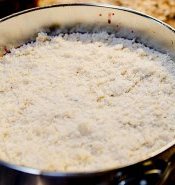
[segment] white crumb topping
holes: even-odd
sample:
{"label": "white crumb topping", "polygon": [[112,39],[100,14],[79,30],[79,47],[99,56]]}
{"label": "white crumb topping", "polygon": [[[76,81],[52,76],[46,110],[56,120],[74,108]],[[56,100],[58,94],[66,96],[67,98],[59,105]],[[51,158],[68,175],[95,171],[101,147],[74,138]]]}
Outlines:
{"label": "white crumb topping", "polygon": [[39,33],[36,42],[24,45],[18,49],[13,49],[0,60],[0,159],[17,164],[45,170],[74,171],[88,171],[116,167],[134,162],[141,159],[175,139],[175,63],[170,59],[168,55],[163,54],[139,44],[132,40],[117,38],[113,35],[104,31],[97,33],[82,33],[61,34],[51,37],[44,33]]}

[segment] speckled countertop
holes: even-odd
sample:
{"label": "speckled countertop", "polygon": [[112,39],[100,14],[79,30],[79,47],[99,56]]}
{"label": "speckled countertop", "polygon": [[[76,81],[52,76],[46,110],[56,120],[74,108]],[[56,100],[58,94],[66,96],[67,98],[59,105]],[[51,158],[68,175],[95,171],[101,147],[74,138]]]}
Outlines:
{"label": "speckled countertop", "polygon": [[62,3],[68,3],[87,2],[94,2],[107,3],[116,5],[120,6],[124,6],[132,8],[148,14],[157,18],[169,24],[174,27],[175,27],[175,0],[38,0],[38,5],[40,6],[44,6],[49,4]]}

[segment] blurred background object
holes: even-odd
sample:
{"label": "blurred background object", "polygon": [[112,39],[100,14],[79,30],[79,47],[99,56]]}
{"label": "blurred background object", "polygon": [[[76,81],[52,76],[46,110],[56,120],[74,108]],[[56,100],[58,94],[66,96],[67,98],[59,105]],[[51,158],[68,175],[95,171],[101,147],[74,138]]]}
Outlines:
{"label": "blurred background object", "polygon": [[79,2],[86,3],[95,3],[95,2],[112,4],[115,5],[128,7],[148,14],[157,18],[175,27],[175,0],[0,0],[0,17],[2,17],[18,11],[37,6],[43,6],[55,4],[66,3],[81,3]]}
{"label": "blurred background object", "polygon": [[0,0],[0,18],[2,18],[3,17],[11,14],[25,9],[30,8],[37,6],[37,1],[35,0]]}

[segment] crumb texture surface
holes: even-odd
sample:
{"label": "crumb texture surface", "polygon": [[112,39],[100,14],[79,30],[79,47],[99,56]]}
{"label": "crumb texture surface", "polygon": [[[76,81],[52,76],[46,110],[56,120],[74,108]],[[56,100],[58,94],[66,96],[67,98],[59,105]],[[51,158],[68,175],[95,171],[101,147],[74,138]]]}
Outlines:
{"label": "crumb texture surface", "polygon": [[17,164],[45,170],[74,171],[85,171],[96,170],[115,167],[131,163],[140,160],[149,154],[164,146],[175,139],[175,64],[166,54],[162,54],[137,43],[133,40],[117,38],[112,34],[103,31],[98,33],[82,33],[60,34],[57,36],[49,36],[44,33],[39,33],[36,42],[24,45],[19,48],[11,50],[11,53],[4,55],[0,62],[0,159]]}

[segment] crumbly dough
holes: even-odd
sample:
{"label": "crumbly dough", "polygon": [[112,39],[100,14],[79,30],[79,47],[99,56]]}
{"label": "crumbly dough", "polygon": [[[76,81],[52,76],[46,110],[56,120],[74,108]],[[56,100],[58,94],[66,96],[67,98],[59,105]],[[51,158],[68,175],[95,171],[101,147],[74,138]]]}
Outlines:
{"label": "crumbly dough", "polygon": [[57,171],[85,171],[106,169],[129,164],[141,160],[152,152],[164,146],[175,139],[175,64],[168,55],[160,53],[134,41],[121,38],[116,38],[114,34],[109,34],[104,31],[96,33],[80,33],[60,34],[57,36],[49,36],[43,32],[39,33],[35,42],[24,45],[17,49],[13,49],[0,60],[0,159],[20,165],[27,166],[44,170]]}

